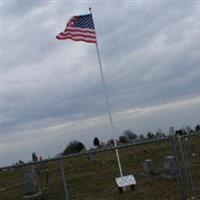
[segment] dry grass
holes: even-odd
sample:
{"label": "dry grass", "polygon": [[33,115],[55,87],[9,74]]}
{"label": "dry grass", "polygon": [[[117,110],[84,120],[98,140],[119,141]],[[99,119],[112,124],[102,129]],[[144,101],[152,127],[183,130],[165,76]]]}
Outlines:
{"label": "dry grass", "polygon": [[[88,161],[85,156],[74,158],[66,159],[64,163],[70,196],[70,200],[127,200],[131,199],[142,200],[176,200],[180,199],[178,190],[176,180],[166,180],[161,177],[163,173],[163,165],[164,157],[172,154],[170,143],[167,141],[163,142],[156,142],[151,144],[139,145],[119,150],[124,174],[125,175],[133,174],[135,176],[137,183],[136,187],[134,191],[129,190],[121,194],[118,193],[115,183],[115,177],[119,176],[115,154],[113,151],[104,152],[96,154],[96,161]],[[45,199],[50,200],[64,200],[64,192],[60,173],[59,162],[55,161],[39,166],[39,179],[42,191],[43,191]],[[23,175],[27,168],[12,170],[0,173],[0,200],[21,200],[22,196],[23,184],[22,186]],[[153,159],[159,174],[154,177],[145,177],[141,175],[143,170],[142,163],[147,158]],[[191,152],[197,152],[196,158],[191,157],[191,162],[200,162],[197,158],[199,156],[198,146],[200,140],[191,139],[188,146],[191,150]],[[200,170],[194,169],[195,177],[198,177],[195,183],[200,186],[199,179],[200,181]],[[46,183],[46,168],[49,168],[49,181],[48,186]]]}

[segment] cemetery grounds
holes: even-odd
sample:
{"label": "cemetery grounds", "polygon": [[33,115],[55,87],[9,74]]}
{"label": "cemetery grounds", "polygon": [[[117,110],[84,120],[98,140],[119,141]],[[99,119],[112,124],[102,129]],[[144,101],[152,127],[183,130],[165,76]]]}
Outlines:
{"label": "cemetery grounds", "polygon": [[[123,171],[123,175],[128,175],[133,174],[137,182],[135,190],[128,190],[119,195],[115,182],[115,177],[119,176],[118,168],[114,150],[105,151],[99,153],[95,153],[96,160],[88,160],[88,155],[84,155],[77,157],[68,158],[64,160],[64,168],[69,192],[70,200],[127,200],[131,199],[140,200],[180,200],[180,185],[176,179],[165,179],[163,176],[164,172],[163,164],[165,157],[173,154],[170,140],[164,140],[162,141],[156,141],[145,144],[139,144],[124,148],[119,149]],[[39,164],[35,166],[38,172],[39,178],[39,182],[44,199],[49,200],[64,200],[64,190],[62,182],[59,161],[49,161],[49,162]],[[11,169],[6,171],[0,172],[0,200],[22,200],[23,192],[23,177],[25,172],[31,168],[31,166],[27,166],[25,167]],[[186,185],[182,189],[187,191],[188,195],[192,192],[196,194],[197,200],[200,193],[200,134],[183,139],[187,150],[187,154],[190,167],[191,177],[193,188],[188,189]],[[143,176],[143,161],[146,159],[153,159],[157,173],[157,175],[151,176]],[[47,180],[47,168],[48,170],[48,183]]]}

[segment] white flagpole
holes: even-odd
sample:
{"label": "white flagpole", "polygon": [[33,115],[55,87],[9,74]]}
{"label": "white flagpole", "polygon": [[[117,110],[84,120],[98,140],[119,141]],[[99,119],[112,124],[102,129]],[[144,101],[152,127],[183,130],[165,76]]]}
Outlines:
{"label": "white flagpole", "polygon": [[[97,34],[96,36],[96,47],[97,53],[99,64],[100,71],[101,73],[101,77],[104,89],[105,96],[108,112],[111,127],[112,133],[113,136],[114,134],[114,128],[113,123],[111,110],[109,100],[106,86],[103,72],[101,61],[98,45],[97,38]],[[121,164],[118,150],[116,147],[115,151],[117,159],[120,174],[121,178],[123,176]],[[115,138],[114,141],[114,146],[117,147],[117,144]],[[92,15],[91,9],[90,7],[89,10]]]}

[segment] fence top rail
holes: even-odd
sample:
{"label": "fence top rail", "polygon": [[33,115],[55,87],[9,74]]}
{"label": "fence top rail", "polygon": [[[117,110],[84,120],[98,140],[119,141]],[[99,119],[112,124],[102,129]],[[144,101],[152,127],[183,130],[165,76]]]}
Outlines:
{"label": "fence top rail", "polygon": [[[145,144],[153,143],[161,141],[165,141],[170,139],[170,135],[169,135],[162,138],[147,139],[141,140],[136,141],[128,144],[123,144],[119,145],[116,147],[113,146],[101,148],[89,150],[84,152],[77,153],[66,155],[62,155],[54,158],[46,159],[40,161],[24,163],[23,164],[13,165],[2,167],[0,168],[0,172],[3,171],[10,170],[8,169],[20,168],[28,166],[37,165],[47,163],[52,161],[56,161],[64,159],[78,157],[87,155],[97,153],[99,153],[112,150],[119,149],[127,148],[133,146]],[[189,136],[200,135],[199,133],[192,133],[194,134],[187,135],[187,137]]]}
{"label": "fence top rail", "polygon": [[200,132],[195,132],[195,133],[183,135],[180,136],[180,138],[185,138],[194,136],[199,135],[200,135]]}

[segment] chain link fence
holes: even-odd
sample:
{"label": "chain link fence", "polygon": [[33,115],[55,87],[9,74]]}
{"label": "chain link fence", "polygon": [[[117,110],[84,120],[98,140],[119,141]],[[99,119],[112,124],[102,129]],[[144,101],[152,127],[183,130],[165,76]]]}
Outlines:
{"label": "chain link fence", "polygon": [[180,152],[181,154],[182,161],[184,173],[185,176],[187,189],[186,188],[187,194],[187,198],[194,199],[200,199],[200,144],[200,135],[198,134],[190,136],[185,136],[179,137]]}
{"label": "chain link fence", "polygon": [[[28,179],[34,179],[36,185],[38,185],[38,194],[42,194],[35,199],[62,200],[115,200],[120,199],[153,200],[158,199],[166,200],[192,199],[198,199],[200,184],[200,172],[199,167],[200,161],[199,154],[199,150],[200,135],[185,137],[180,137],[173,136],[174,140],[170,137],[163,138],[150,141],[143,141],[133,144],[125,145],[118,147],[123,171],[123,175],[134,175],[137,183],[134,190],[128,189],[120,194],[114,179],[119,176],[119,172],[115,155],[114,148],[102,149],[97,149],[96,151],[83,153],[30,164],[16,167],[5,168],[0,171],[0,200],[13,200],[29,199],[25,194],[28,186],[26,174],[29,173]],[[168,160],[177,161],[177,166],[173,168]],[[34,178],[34,173],[30,174],[31,170],[36,172],[37,177]],[[175,169],[175,177],[172,171]],[[150,168],[148,163],[151,163]],[[183,190],[186,191],[183,195]]]}

